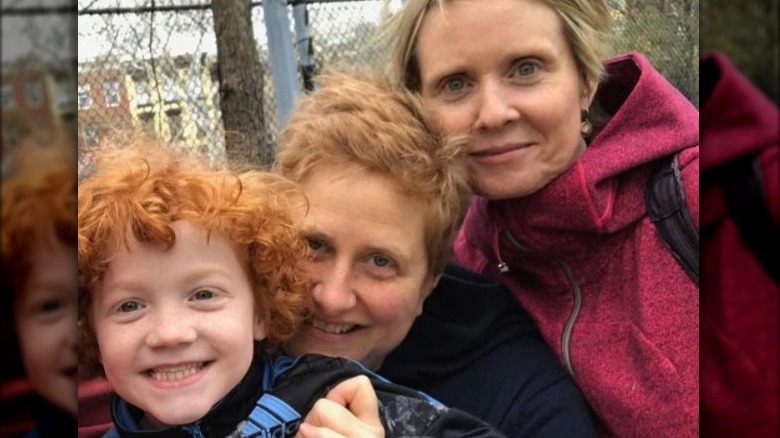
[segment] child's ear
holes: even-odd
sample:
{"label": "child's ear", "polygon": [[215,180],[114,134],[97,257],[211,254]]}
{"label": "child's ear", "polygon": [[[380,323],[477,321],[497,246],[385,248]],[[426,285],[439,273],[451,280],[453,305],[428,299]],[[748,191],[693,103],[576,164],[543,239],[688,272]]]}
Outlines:
{"label": "child's ear", "polygon": [[263,318],[258,314],[255,319],[255,322],[253,334],[254,339],[259,341],[265,339],[267,335],[267,327],[266,322],[269,318]]}

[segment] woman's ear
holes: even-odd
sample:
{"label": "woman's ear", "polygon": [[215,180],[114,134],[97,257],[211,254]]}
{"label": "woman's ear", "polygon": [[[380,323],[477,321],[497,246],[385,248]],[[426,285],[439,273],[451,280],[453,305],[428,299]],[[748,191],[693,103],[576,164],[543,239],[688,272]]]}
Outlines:
{"label": "woman's ear", "polygon": [[421,291],[420,300],[418,306],[417,317],[421,314],[423,309],[423,305],[425,301],[432,292],[438,283],[441,277],[441,274],[437,275],[428,275],[424,281]]}
{"label": "woman's ear", "polygon": [[580,106],[581,109],[586,109],[591,107],[594,98],[598,88],[598,81],[589,80],[583,80],[583,89]]}

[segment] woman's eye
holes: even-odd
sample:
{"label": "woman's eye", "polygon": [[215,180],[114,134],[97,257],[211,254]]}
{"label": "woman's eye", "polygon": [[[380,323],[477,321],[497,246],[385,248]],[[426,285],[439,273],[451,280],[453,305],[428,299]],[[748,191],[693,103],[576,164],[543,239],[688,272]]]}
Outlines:
{"label": "woman's eye", "polygon": [[372,255],[372,260],[373,264],[379,267],[386,267],[390,265],[391,263],[390,259],[386,257],[379,255],[374,255],[373,257]]}
{"label": "woman's eye", "polygon": [[522,76],[527,76],[531,75],[536,72],[538,67],[536,63],[528,61],[524,61],[517,64],[515,69],[516,73]]}
{"label": "woman's eye", "polygon": [[210,299],[214,297],[214,292],[204,289],[203,290],[199,290],[193,295],[193,299],[198,300],[206,300]]}
{"label": "woman's eye", "polygon": [[461,90],[466,87],[465,79],[457,77],[448,79],[445,83],[445,89],[450,92],[456,92]]}
{"label": "woman's eye", "polygon": [[308,244],[311,249],[316,252],[321,250],[324,248],[324,244],[322,241],[315,239],[310,238],[309,240],[308,238]]}
{"label": "woman's eye", "polygon": [[441,85],[442,92],[446,94],[458,94],[464,91],[469,85],[467,78],[463,75],[452,75],[442,80]]}
{"label": "woman's eye", "polygon": [[119,312],[124,313],[128,313],[136,311],[140,309],[141,308],[140,304],[136,301],[127,301],[122,303],[119,307]]}

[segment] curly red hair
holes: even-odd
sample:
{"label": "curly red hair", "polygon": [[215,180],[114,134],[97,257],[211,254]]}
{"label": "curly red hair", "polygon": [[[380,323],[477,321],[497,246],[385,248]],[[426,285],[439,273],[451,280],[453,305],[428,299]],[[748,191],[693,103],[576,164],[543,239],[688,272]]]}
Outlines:
{"label": "curly red hair", "polygon": [[103,279],[112,259],[123,246],[127,247],[128,232],[140,242],[162,244],[172,248],[176,237],[171,225],[175,221],[186,220],[201,226],[209,232],[219,232],[249,256],[248,272],[253,285],[257,311],[266,316],[267,330],[266,344],[270,349],[287,340],[295,331],[303,314],[308,285],[304,267],[309,251],[300,231],[300,219],[304,214],[305,198],[295,183],[281,176],[261,171],[249,171],[239,174],[226,170],[215,169],[196,159],[159,146],[138,145],[103,154],[93,175],[78,186],[78,259],[80,368],[85,375],[99,374],[103,371],[97,361],[97,341],[89,319],[90,295]]}

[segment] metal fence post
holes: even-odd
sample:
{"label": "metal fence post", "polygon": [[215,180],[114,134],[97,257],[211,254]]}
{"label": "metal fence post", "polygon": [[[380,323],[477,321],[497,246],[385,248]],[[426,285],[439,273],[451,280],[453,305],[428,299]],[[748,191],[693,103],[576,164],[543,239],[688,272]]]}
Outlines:
{"label": "metal fence post", "polygon": [[305,89],[310,92],[313,88],[313,78],[315,71],[315,62],[313,54],[312,37],[312,33],[309,22],[307,7],[305,2],[300,2],[293,5],[293,12],[295,27],[296,41],[300,63],[303,83]]}
{"label": "metal fence post", "polygon": [[300,86],[297,80],[297,73],[289,18],[287,12],[287,0],[262,0],[268,42],[269,54],[277,108],[277,121],[279,130],[284,126],[295,103]]}

